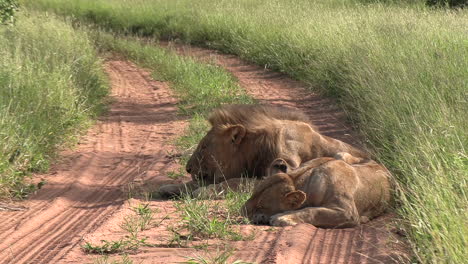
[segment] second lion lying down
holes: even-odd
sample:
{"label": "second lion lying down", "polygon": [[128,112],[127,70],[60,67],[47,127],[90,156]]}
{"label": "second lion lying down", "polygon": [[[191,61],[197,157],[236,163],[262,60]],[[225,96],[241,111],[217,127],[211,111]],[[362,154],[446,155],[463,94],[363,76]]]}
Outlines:
{"label": "second lion lying down", "polygon": [[269,171],[270,176],[256,185],[252,197],[246,202],[242,211],[253,222],[259,224],[270,224],[276,226],[294,225],[300,223],[308,223],[317,227],[328,228],[342,228],[355,226],[383,213],[390,200],[390,174],[386,168],[373,161],[354,157],[347,153],[340,153],[334,158],[327,157],[314,159],[302,164],[299,168],[291,170],[285,160],[277,159],[272,162]]}

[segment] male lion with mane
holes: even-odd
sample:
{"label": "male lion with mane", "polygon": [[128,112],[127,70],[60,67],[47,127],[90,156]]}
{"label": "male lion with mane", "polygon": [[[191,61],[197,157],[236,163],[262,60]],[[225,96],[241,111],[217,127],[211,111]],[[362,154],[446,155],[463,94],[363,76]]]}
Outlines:
{"label": "male lion with mane", "polygon": [[368,221],[384,212],[390,200],[390,174],[386,168],[371,160],[366,160],[354,157],[347,153],[340,153],[334,158],[319,158],[306,162],[296,169],[291,170],[286,161],[282,159],[278,159],[272,162],[270,170],[274,175],[268,177],[255,186],[252,197],[244,205],[242,211],[254,224],[270,224],[276,226],[286,226],[301,223],[308,223],[317,227],[328,228],[339,228],[352,227]]}
{"label": "male lion with mane", "polygon": [[178,195],[183,191],[191,192],[200,186],[227,181],[227,186],[231,182],[237,183],[241,176],[253,178],[265,176],[267,169],[272,161],[278,158],[285,159],[292,168],[296,168],[304,161],[320,157],[332,157],[339,152],[347,152],[357,157],[367,157],[366,153],[353,147],[346,143],[320,134],[303,112],[289,108],[261,105],[224,105],[214,110],[208,120],[212,127],[198,145],[187,164],[185,169],[192,175],[192,181],[185,184],[171,184],[162,186],[159,191],[161,195],[166,196]]}

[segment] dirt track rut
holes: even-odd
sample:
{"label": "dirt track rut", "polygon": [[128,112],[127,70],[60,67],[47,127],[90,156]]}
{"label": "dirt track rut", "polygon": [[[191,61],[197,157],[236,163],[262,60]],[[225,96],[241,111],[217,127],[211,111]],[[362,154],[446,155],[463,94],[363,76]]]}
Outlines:
{"label": "dirt track rut", "polygon": [[183,120],[178,121],[176,102],[165,84],[151,80],[148,73],[136,68],[133,64],[122,61],[109,61],[106,66],[111,81],[113,102],[108,113],[104,115],[82,140],[76,150],[64,152],[62,160],[51,171],[50,175],[42,175],[49,182],[36,194],[22,204],[30,209],[25,211],[13,212],[0,212],[0,263],[57,263],[69,250],[77,245],[84,234],[91,232],[115,211],[120,208],[125,200],[122,189],[132,180],[142,174],[150,174],[154,176],[174,165],[166,156],[171,147],[166,143],[184,128]]}

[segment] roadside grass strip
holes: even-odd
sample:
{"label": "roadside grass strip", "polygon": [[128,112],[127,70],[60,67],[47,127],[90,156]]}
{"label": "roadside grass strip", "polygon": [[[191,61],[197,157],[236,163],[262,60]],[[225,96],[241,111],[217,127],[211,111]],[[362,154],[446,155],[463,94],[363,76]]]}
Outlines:
{"label": "roadside grass strip", "polygon": [[414,5],[404,1],[380,1],[376,4],[361,4],[370,1],[340,0],[231,1],[147,0],[132,1],[118,0],[37,0],[24,2],[28,5],[73,17],[78,20],[94,23],[108,30],[128,35],[141,35],[158,39],[174,39],[218,49],[272,69],[285,73],[307,84],[316,91],[338,98],[349,117],[360,129],[376,159],[386,165],[397,178],[396,196],[399,205],[396,209],[402,219],[401,223],[408,233],[416,260],[422,263],[465,263],[468,232],[467,187],[468,155],[466,149],[468,145],[467,93],[468,65],[468,13],[466,9],[453,10],[425,8],[420,0]]}
{"label": "roadside grass strip", "polygon": [[22,198],[45,183],[41,181],[36,185],[27,183],[27,176],[34,172],[43,172],[47,170],[51,161],[56,155],[58,149],[64,144],[71,145],[78,134],[85,130],[91,119],[101,113],[104,108],[103,101],[108,91],[108,84],[102,69],[102,64],[87,33],[72,28],[72,26],[50,15],[46,16],[33,13],[20,13],[14,26],[0,26],[0,199]]}

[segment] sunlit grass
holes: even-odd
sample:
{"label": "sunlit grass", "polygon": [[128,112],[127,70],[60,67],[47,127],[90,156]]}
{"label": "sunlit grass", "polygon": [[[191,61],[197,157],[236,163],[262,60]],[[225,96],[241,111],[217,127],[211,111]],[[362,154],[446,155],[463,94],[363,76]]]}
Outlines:
{"label": "sunlit grass", "polygon": [[21,14],[14,26],[0,26],[0,198],[22,198],[36,187],[25,183],[25,177],[32,172],[43,171],[48,168],[51,159],[63,143],[72,141],[72,136],[79,134],[82,126],[103,109],[102,101],[107,92],[107,87],[100,63],[91,41],[86,33],[74,30],[70,25],[52,17],[33,14]]}

